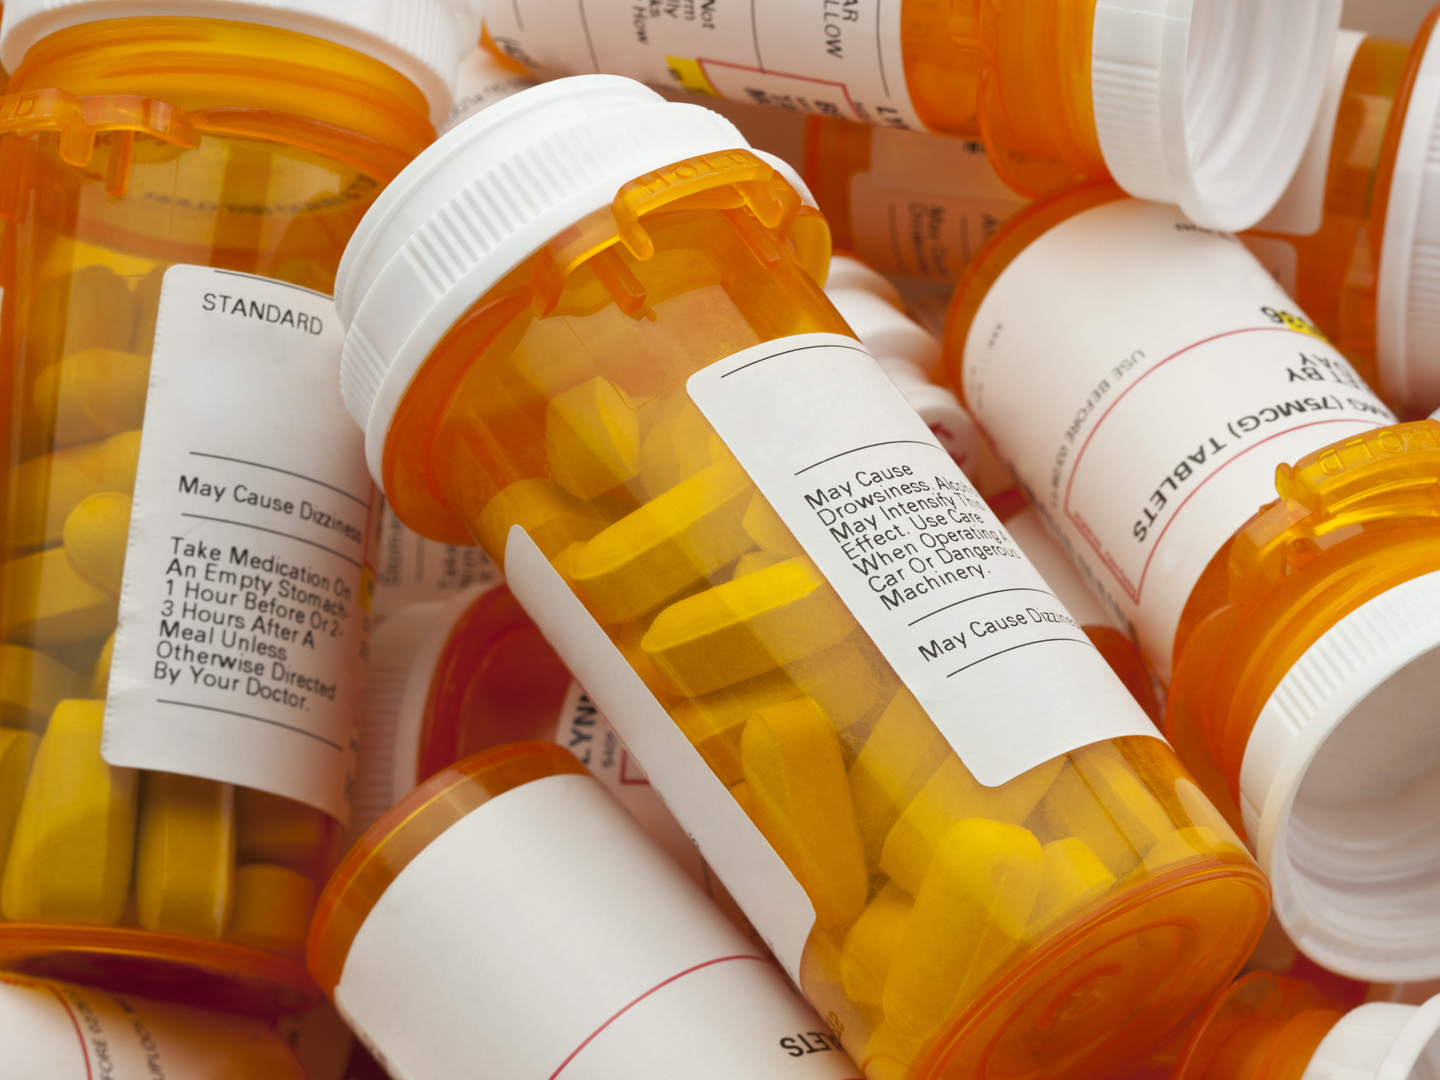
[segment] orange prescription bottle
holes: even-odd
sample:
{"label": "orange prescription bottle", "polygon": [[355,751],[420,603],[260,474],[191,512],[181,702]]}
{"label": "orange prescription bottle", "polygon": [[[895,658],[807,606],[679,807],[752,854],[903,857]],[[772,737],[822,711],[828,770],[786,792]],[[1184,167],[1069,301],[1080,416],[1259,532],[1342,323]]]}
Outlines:
{"label": "orange prescription bottle", "polygon": [[1320,101],[1325,64],[1340,13],[1340,1],[1212,0],[1174,10],[1113,0],[1067,0],[1045,5],[958,0],[865,0],[823,7],[795,0],[722,7],[701,4],[686,15],[617,2],[577,6],[569,0],[512,0],[486,10],[487,42],[541,76],[606,72],[716,97],[881,126],[982,141],[998,174],[1014,189],[1035,196],[1074,176],[1113,179],[1134,196],[1176,203],[1202,225],[1235,229],[1253,226],[1279,198],[1296,166]]}
{"label": "orange prescription bottle", "polygon": [[422,0],[405,8],[421,18],[402,25],[379,5],[193,0],[156,9],[143,4],[10,0],[0,30],[0,54],[14,73],[0,105],[0,208],[14,284],[4,295],[3,322],[14,340],[0,603],[0,966],[266,1014],[300,1008],[317,996],[300,955],[310,909],[335,856],[336,820],[345,820],[368,619],[367,523],[372,495],[360,443],[332,391],[342,332],[329,293],[345,240],[379,189],[433,137],[432,119],[446,115],[459,42],[479,39],[476,16],[458,0]]}
{"label": "orange prescription bottle", "polygon": [[[829,246],[802,234],[801,196],[720,117],[610,76],[586,76],[546,84],[501,102],[431,147],[383,194],[350,243],[338,280],[337,305],[349,323],[341,386],[396,514],[426,535],[455,542],[472,535],[502,564],[508,585],[613,726],[771,949],[870,1078],[1095,1073],[1142,1056],[1238,970],[1266,918],[1266,885],[1225,825],[927,428],[819,291]],[[442,277],[419,276],[421,251],[455,252]]]}
{"label": "orange prescription bottle", "polygon": [[1090,185],[1041,201],[1007,223],[956,293],[945,346],[949,369],[978,424],[988,432],[1053,532],[1110,606],[1124,613],[1149,664],[1169,687],[1166,727],[1206,790],[1242,822],[1272,883],[1279,920],[1302,951],[1324,966],[1364,981],[1414,981],[1440,973],[1440,913],[1433,901],[1435,799],[1440,788],[1426,689],[1440,657],[1440,549],[1435,532],[1440,423],[1401,425],[1234,236],[1198,229],[1170,208],[1128,200],[1114,187]]}
{"label": "orange prescription bottle", "polygon": [[377,1059],[394,1075],[453,1080],[474,1075],[477,1045],[494,1075],[628,1077],[756,1078],[760,1080],[861,1080],[860,1072],[767,956],[739,933],[569,752],[550,743],[528,741],[474,755],[432,777],[383,816],[348,855],[322,895],[310,935],[307,957],[316,979]]}
{"label": "orange prescription bottle", "polygon": [[1427,166],[1427,153],[1440,119],[1440,46],[1433,47],[1437,14],[1431,13],[1412,47],[1344,31],[1336,41],[1324,103],[1300,168],[1280,204],[1245,238],[1248,246],[1282,282],[1323,333],[1334,341],[1385,399],[1411,419],[1440,407],[1440,352],[1431,329],[1439,297],[1426,269],[1427,252],[1440,236],[1433,221],[1440,194]]}
{"label": "orange prescription bottle", "polygon": [[0,1035],[6,1076],[56,1080],[152,1080],[157,1077],[182,1077],[186,1080],[310,1080],[299,1062],[278,1034],[258,1021],[64,983],[0,973]]}
{"label": "orange prescription bottle", "polygon": [[427,540],[405,526],[382,498],[374,519],[374,581],[371,614],[377,625],[410,605],[449,600],[473,586],[489,587],[502,580],[499,570],[480,548],[470,545],[442,544]]}

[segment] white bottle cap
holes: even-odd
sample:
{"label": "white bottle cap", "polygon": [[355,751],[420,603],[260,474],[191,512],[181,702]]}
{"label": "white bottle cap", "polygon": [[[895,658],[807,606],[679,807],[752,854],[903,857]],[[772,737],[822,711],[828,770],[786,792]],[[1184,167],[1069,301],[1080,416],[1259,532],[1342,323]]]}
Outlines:
{"label": "white bottle cap", "polygon": [[826,291],[837,289],[858,289],[879,297],[897,309],[903,310],[904,302],[897,288],[890,280],[858,258],[844,254],[836,254],[831,257],[826,284]]}
{"label": "white bottle cap", "polygon": [[1440,158],[1434,150],[1440,142],[1440,34],[1431,34],[1420,63],[1403,120],[1390,189],[1378,269],[1376,312],[1376,346],[1380,381],[1388,397],[1402,405],[1430,411],[1440,405]]}
{"label": "white bottle cap", "polygon": [[379,60],[411,80],[427,97],[433,124],[440,125],[450,110],[457,66],[480,38],[479,0],[7,0],[0,28],[0,60],[7,71],[16,71],[28,50],[43,38],[62,29],[103,20],[146,17],[191,17],[240,21],[284,29],[327,40]]}
{"label": "white bottle cap", "polygon": [[1434,718],[1435,687],[1440,686],[1440,571],[1386,590],[1336,623],[1294,662],[1264,706],[1248,738],[1240,775],[1240,806],[1261,867],[1271,881],[1276,915],[1296,945],[1318,964],[1353,978],[1371,982],[1417,982],[1440,977],[1440,729]]}
{"label": "white bottle cap", "polygon": [[[341,365],[341,392],[350,413],[366,431],[367,461],[379,483],[385,437],[402,396],[431,351],[468,307],[511,270],[566,227],[611,203],[626,182],[689,157],[748,146],[730,122],[704,107],[668,102],[638,82],[614,76],[586,75],[546,83],[501,101],[443,136],[423,152],[383,191],[356,229],[342,259],[336,279],[336,306],[348,329]],[[776,158],[765,157],[813,207],[813,199],[793,169]]]}
{"label": "white bottle cap", "polygon": [[1238,232],[1254,225],[1275,205],[1295,171],[1319,111],[1333,38],[1340,22],[1341,0],[1098,0],[1095,10],[1091,70],[1093,106],[1102,154],[1113,177],[1128,193],[1146,200],[1177,203],[1197,225]]}
{"label": "white bottle cap", "polygon": [[1301,1080],[1440,1080],[1440,998],[1436,998],[1419,1007],[1375,1002],[1362,1005],[1348,1013],[1326,1034],[1303,1073]]}

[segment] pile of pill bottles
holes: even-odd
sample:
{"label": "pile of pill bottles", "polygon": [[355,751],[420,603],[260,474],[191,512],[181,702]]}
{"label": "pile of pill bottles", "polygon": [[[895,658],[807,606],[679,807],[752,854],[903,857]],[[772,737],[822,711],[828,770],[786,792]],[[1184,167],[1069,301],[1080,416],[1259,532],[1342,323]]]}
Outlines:
{"label": "pile of pill bottles", "polygon": [[450,600],[472,587],[489,587],[502,580],[499,571],[481,548],[470,545],[439,544],[425,539],[404,526],[382,499],[371,522],[376,534],[373,544],[374,581],[371,614],[376,624],[382,623],[392,615],[413,605]]}
{"label": "pile of pill bottles", "polygon": [[301,955],[310,911],[336,855],[337,825],[345,820],[368,615],[367,522],[372,496],[361,447],[336,400],[333,378],[341,328],[328,294],[346,239],[382,186],[435,137],[433,123],[446,115],[461,42],[478,38],[478,15],[462,0],[418,0],[419,25],[398,26],[374,5],[203,0],[162,5],[11,1],[5,9],[0,52],[12,76],[0,107],[0,168],[8,266],[2,321],[13,340],[0,629],[4,697],[0,731],[0,966],[260,1013],[294,1010],[317,998]]}
{"label": "pile of pill bottles", "polygon": [[1168,207],[1129,200],[1114,186],[1092,183],[1043,199],[1010,220],[968,273],[951,304],[947,365],[968,406],[1072,558],[1133,627],[1145,658],[1168,686],[1167,733],[1204,788],[1250,839],[1271,882],[1280,922],[1307,956],[1343,974],[1370,981],[1416,981],[1440,973],[1440,913],[1432,880],[1440,861],[1435,810],[1440,774],[1424,686],[1433,679],[1440,640],[1440,548],[1435,531],[1440,423],[1400,423],[1234,236],[1199,228]]}

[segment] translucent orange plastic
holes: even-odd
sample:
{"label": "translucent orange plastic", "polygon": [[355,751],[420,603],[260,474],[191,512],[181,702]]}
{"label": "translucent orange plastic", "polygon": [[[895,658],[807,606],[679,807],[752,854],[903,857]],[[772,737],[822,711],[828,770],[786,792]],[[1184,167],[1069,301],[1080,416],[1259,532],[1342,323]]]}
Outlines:
{"label": "translucent orange plastic", "polygon": [[[814,572],[785,527],[687,396],[686,379],[698,369],[753,345],[811,331],[849,334],[787,232],[785,191],[744,191],[712,167],[713,187],[689,185],[682,200],[654,199],[640,218],[617,212],[646,238],[625,239],[598,214],[563,233],[481,296],[432,352],[396,411],[383,456],[386,494],[402,521],[434,538],[474,537],[498,562],[512,526],[523,526],[807,890],[820,916],[802,961],[801,987],[871,1078],[1095,1075],[1142,1058],[1231,977],[1260,933],[1268,907],[1264,879],[1163,743],[1141,737],[1096,744],[1046,764],[997,789],[980,788],[862,629],[835,634],[828,616],[810,619],[802,633],[825,641],[798,658],[770,655],[759,672],[753,654],[722,643],[706,657],[718,689],[681,688],[647,653],[646,635],[661,615],[698,596],[723,604],[718,588],[748,579],[761,593]],[[574,577],[639,521],[655,523],[694,498],[712,508],[683,540],[665,546],[664,571],[638,564],[626,589],[586,592]],[[774,802],[773,771],[799,759],[815,764],[789,808]],[[648,193],[705,170],[682,162],[637,182]],[[585,258],[568,259],[586,234],[617,237]],[[324,959],[316,976],[332,979],[336,960]],[[621,544],[618,557],[640,561],[644,554]],[[809,832],[809,810],[822,815],[824,827]],[[823,582],[813,591],[823,605],[833,594]]]}
{"label": "translucent orange plastic", "polygon": [[[346,240],[381,188],[434,137],[424,97],[411,82],[377,61],[312,37],[238,22],[183,18],[137,18],[87,24],[52,34],[33,47],[0,99],[0,218],[4,223],[3,349],[6,411],[3,525],[0,540],[0,758],[16,766],[0,771],[0,852],[5,852],[0,967],[259,1014],[298,1010],[318,996],[301,960],[305,917],[335,858],[336,823],[321,812],[273,795],[163,774],[111,769],[99,756],[98,743],[126,526],[112,532],[103,576],[80,580],[64,527],[81,507],[122,505],[133,483],[140,426],[167,420],[143,414],[162,273],[173,263],[188,263],[259,274],[329,293]],[[62,880],[75,860],[48,844],[43,854],[11,828],[29,779],[21,746],[46,748],[52,717],[64,715],[68,741],[52,740],[46,776],[78,785],[73,842],[105,848],[104,898],[58,904],[37,882]],[[206,922],[174,915],[163,876],[151,880],[161,899],[144,927],[136,899],[137,800],[153,798],[216,838],[195,855],[215,855],[216,871],[185,903]]]}
{"label": "translucent orange plastic", "polygon": [[1337,1024],[1346,1009],[1306,982],[1259,972],[1240,978],[1211,1004],[1193,1026],[1170,1080],[1300,1080],[1325,1035]]}

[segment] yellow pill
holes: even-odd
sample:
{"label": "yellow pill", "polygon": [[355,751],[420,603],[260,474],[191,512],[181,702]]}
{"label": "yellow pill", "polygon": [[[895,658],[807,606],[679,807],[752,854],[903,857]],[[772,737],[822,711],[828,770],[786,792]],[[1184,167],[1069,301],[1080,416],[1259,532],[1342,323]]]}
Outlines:
{"label": "yellow pill", "polygon": [[906,924],[914,905],[913,898],[891,882],[872,900],[847,934],[843,945],[841,963],[842,984],[851,1000],[874,1005],[882,1004],[884,986],[894,959],[899,950]]}
{"label": "yellow pill", "polygon": [[713,430],[693,402],[687,398],[676,404],[672,404],[646,432],[641,444],[639,471],[640,482],[648,498],[654,498],[714,463],[718,457],[713,451]]}
{"label": "yellow pill", "polygon": [[34,457],[16,467],[11,473],[12,498],[16,509],[12,537],[16,547],[35,547],[60,543],[66,518],[76,505],[91,495],[106,491],[133,494],[140,439],[140,431],[126,431],[116,435]]}
{"label": "yellow pill", "polygon": [[639,468],[640,440],[639,419],[635,409],[608,380],[597,376],[556,396],[547,406],[545,442],[547,460],[557,483],[570,494],[583,500],[592,499],[636,476]]}
{"label": "yellow pill", "polygon": [[893,1024],[882,1023],[871,1036],[866,1046],[863,1058],[862,1069],[868,1080],[906,1080],[913,1075],[911,1066],[919,1054],[922,1045],[912,1036],[903,1035]]}
{"label": "yellow pill", "polygon": [[47,654],[20,645],[0,644],[0,726],[41,731],[60,699],[81,696],[83,680],[79,674]]}
{"label": "yellow pill", "polygon": [[883,685],[881,676],[867,658],[867,651],[857,639],[864,636],[859,633],[854,633],[837,644],[797,659],[786,666],[785,671],[800,692],[816,701],[838,730],[843,733],[878,706]]}
{"label": "yellow pill", "polygon": [[736,562],[732,578],[740,578],[775,565],[783,560],[781,556],[773,553],[756,550],[743,555]]}
{"label": "yellow pill", "polygon": [[656,607],[734,561],[752,545],[739,522],[752,484],[737,464],[727,461],[708,467],[591,537],[572,561],[570,567],[579,596],[601,623],[626,622]]}
{"label": "yellow pill", "polygon": [[283,865],[303,874],[316,874],[328,858],[329,849],[334,842],[333,820],[317,809],[270,793],[246,788],[237,788],[235,792],[237,846],[241,862],[271,863]]}
{"label": "yellow pill", "polygon": [[748,783],[742,780],[728,788],[729,792],[746,815],[753,818],[753,803],[750,795]]}
{"label": "yellow pill", "polygon": [[302,957],[310,918],[316,897],[316,887],[310,879],[284,866],[268,864],[250,864],[238,868],[235,877],[234,902],[226,940],[253,948],[297,958]]}
{"label": "yellow pill", "polygon": [[104,702],[70,699],[57,705],[35,756],[17,820],[0,890],[0,906],[8,920],[113,925],[119,921],[129,892],[136,829],[137,770],[109,766],[100,755]]}
{"label": "yellow pill", "polygon": [[675,704],[669,711],[673,720],[725,785],[730,787],[742,780],[741,740],[746,722],[753,713],[765,707],[798,698],[802,692],[785,673],[778,670],[737,685]]}
{"label": "yellow pill", "polygon": [[4,867],[8,855],[15,826],[22,802],[28,773],[38,740],[32,732],[0,728],[0,868]]}
{"label": "yellow pill", "polygon": [[836,732],[823,712],[811,700],[802,698],[761,709],[749,718],[742,739],[742,760],[754,821],[809,895],[822,925],[844,926],[857,917],[865,904],[868,882]]}
{"label": "yellow pill", "polygon": [[63,548],[54,548],[13,560],[5,566],[5,605],[3,613],[3,635],[6,639],[26,641],[43,646],[68,644],[102,637],[114,629],[118,611],[118,596],[113,592],[98,588],[76,572]]}
{"label": "yellow pill", "polygon": [[37,374],[33,390],[36,412],[45,417],[53,417],[53,437],[56,445],[67,445],[96,439],[141,427],[148,390],[150,360],[148,356],[121,350],[101,347],[85,349],[48,366]]}
{"label": "yellow pill", "polygon": [[139,922],[146,929],[210,939],[221,939],[229,922],[235,877],[235,837],[234,786],[200,778],[148,771],[142,777],[135,880]]}
{"label": "yellow pill", "polygon": [[747,506],[742,518],[742,524],[747,534],[763,550],[788,559],[801,554],[803,549],[765,498],[757,492]]}
{"label": "yellow pill", "polygon": [[959,821],[984,817],[993,821],[1017,825],[1025,821],[1050,786],[1066,759],[1060,758],[1037,767],[999,787],[991,788],[981,785],[957,757],[951,757],[942,764],[898,818],[885,839],[879,867],[908,892],[916,895],[939,843]]}
{"label": "yellow pill", "polygon": [[68,517],[64,527],[64,549],[71,564],[79,575],[92,584],[109,592],[118,594],[121,587],[133,498],[123,493],[108,492],[90,496],[77,505]]}
{"label": "yellow pill", "polygon": [[1046,825],[1056,836],[1080,836],[1117,878],[1131,871],[1140,861],[1140,856],[1160,839],[1174,831],[1174,822],[1128,766],[1107,748],[1090,747],[1069,756],[1071,764],[1061,773],[1051,791],[1046,794],[1043,809]]}
{"label": "yellow pill", "polygon": [[953,825],[942,838],[919,892],[884,988],[885,1017],[902,1031],[924,1040],[973,998],[1014,952],[1024,937],[1042,883],[1044,856],[1038,840],[1027,830],[1014,824],[971,818]]}
{"label": "yellow pill", "polygon": [[808,558],[799,557],[707,590],[669,606],[657,616],[641,643],[658,668],[686,695],[699,696],[788,665],[839,643],[855,629],[854,617]]}
{"label": "yellow pill", "polygon": [[1243,850],[1227,840],[1208,826],[1195,826],[1180,829],[1161,839],[1147,851],[1144,857],[1145,869],[1154,875],[1169,869],[1182,862],[1221,854],[1235,856],[1244,854]]}
{"label": "yellow pill", "polygon": [[1032,936],[1038,935],[1101,897],[1114,885],[1116,878],[1079,837],[1069,837],[1043,845],[1044,859],[1042,881],[1032,914],[1028,933]]}
{"label": "yellow pill", "polygon": [[108,686],[113,657],[116,633],[112,632],[106,640],[97,658],[91,677],[91,696],[98,699],[105,699],[108,695]]}
{"label": "yellow pill", "polygon": [[920,792],[953,750],[910,692],[904,688],[895,695],[864,743],[849,770],[849,781],[857,819],[869,862],[876,862],[886,838],[902,811]]}
{"label": "yellow pill", "polygon": [[552,559],[575,542],[590,539],[607,524],[595,511],[562,490],[554,481],[547,479],[529,479],[510,484],[491,499],[480,514],[477,523],[478,540],[497,563],[502,564],[511,527],[520,524],[546,556]]}

